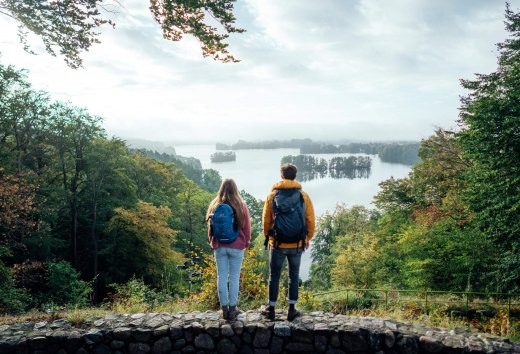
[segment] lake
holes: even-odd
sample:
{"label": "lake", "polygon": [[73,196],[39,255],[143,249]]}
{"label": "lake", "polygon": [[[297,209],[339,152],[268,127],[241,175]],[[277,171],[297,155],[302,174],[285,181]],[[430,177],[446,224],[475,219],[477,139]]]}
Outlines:
{"label": "lake", "polygon": [[[181,156],[194,157],[200,160],[203,168],[211,168],[217,170],[223,178],[231,178],[235,180],[239,189],[243,189],[255,197],[264,200],[271,190],[272,185],[280,180],[280,174],[279,170],[281,158],[287,155],[299,155],[299,149],[276,149],[236,150],[236,161],[230,162],[212,163],[209,156],[215,152],[215,145],[183,145],[175,147],[176,153]],[[367,178],[349,179],[336,179],[329,176],[308,181],[301,182],[303,190],[309,194],[314,206],[316,217],[328,211],[332,213],[335,209],[337,204],[345,204],[350,207],[354,205],[362,205],[368,208],[373,208],[372,200],[379,190],[379,183],[391,177],[398,178],[404,177],[410,172],[411,166],[382,162],[377,155],[369,155],[372,159],[371,175]],[[301,279],[307,280],[311,261],[310,252],[306,252],[302,259],[301,272]],[[336,156],[368,156],[363,154],[321,154],[313,156],[328,160]]]}

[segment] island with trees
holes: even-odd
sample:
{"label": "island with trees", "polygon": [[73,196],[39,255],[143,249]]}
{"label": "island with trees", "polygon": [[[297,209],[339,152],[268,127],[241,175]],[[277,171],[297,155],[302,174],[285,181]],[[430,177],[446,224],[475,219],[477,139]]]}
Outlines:
{"label": "island with trees", "polygon": [[226,151],[228,152],[216,152],[212,154],[211,154],[210,158],[211,162],[215,163],[236,161],[236,156],[235,152],[231,151]]}

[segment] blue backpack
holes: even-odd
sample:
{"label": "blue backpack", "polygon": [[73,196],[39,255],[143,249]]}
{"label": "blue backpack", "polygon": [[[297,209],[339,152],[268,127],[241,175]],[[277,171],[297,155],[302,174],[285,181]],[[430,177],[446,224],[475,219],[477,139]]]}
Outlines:
{"label": "blue backpack", "polygon": [[211,234],[217,241],[221,243],[228,244],[234,242],[237,238],[239,234],[240,229],[236,220],[235,215],[234,209],[228,204],[223,203],[218,205],[215,209],[213,213],[210,217],[210,222]]}

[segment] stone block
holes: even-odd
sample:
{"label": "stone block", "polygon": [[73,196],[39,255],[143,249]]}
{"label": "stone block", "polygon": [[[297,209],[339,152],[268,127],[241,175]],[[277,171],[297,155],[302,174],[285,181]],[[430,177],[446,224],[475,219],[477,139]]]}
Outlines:
{"label": "stone block", "polygon": [[312,344],[293,342],[289,342],[291,343],[286,344],[284,348],[287,351],[300,353],[307,352],[314,352],[314,348]]}
{"label": "stone block", "polygon": [[163,337],[159,339],[153,344],[152,351],[153,354],[160,354],[169,353],[172,347],[172,343],[169,337]]}
{"label": "stone block", "polygon": [[228,338],[223,338],[223,339],[219,341],[217,348],[217,349],[219,353],[234,354],[238,352],[237,348],[233,342]]}
{"label": "stone block", "polygon": [[441,351],[442,351],[443,347],[442,343],[437,339],[433,337],[429,336],[421,336],[419,339],[419,346],[421,350],[426,352],[429,353],[437,353]]}
{"label": "stone block", "polygon": [[259,325],[257,329],[253,340],[253,344],[254,348],[264,348],[268,347],[271,334],[271,332],[264,326]]}
{"label": "stone block", "polygon": [[195,345],[196,349],[208,350],[212,350],[214,348],[214,344],[213,340],[211,336],[205,333],[201,333],[195,337]]}
{"label": "stone block", "polygon": [[316,352],[324,352],[327,350],[328,346],[328,341],[326,336],[322,335],[316,335],[314,341],[314,345]]}
{"label": "stone block", "polygon": [[130,343],[129,346],[129,353],[132,354],[145,354],[150,353],[151,349],[151,348],[148,344],[144,343]]}
{"label": "stone block", "polygon": [[283,348],[283,344],[284,342],[282,338],[276,336],[272,338],[270,347],[269,348],[270,353],[276,354],[278,353],[282,353]]}

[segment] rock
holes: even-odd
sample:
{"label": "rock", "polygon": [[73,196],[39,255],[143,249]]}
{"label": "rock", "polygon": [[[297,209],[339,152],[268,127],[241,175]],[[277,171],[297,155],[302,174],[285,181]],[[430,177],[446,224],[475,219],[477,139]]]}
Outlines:
{"label": "rock", "polygon": [[135,341],[142,342],[149,342],[153,335],[153,330],[146,328],[138,328],[132,331],[132,337]]}
{"label": "rock", "polygon": [[172,347],[172,343],[170,339],[168,337],[164,337],[159,339],[153,344],[152,353],[157,354],[169,353]]}
{"label": "rock", "polygon": [[168,325],[163,325],[153,330],[153,336],[156,337],[162,336],[168,333],[168,329],[169,329]]}
{"label": "rock", "polygon": [[94,347],[93,352],[95,354],[110,354],[112,353],[111,349],[107,346],[103,344],[99,344]]}
{"label": "rock", "polygon": [[283,323],[278,322],[280,323],[276,323],[274,327],[274,333],[276,336],[283,337],[289,337],[291,334],[291,329],[287,324],[282,322]]}
{"label": "rock", "polygon": [[205,332],[209,334],[214,337],[218,337],[220,333],[219,322],[217,321],[208,321],[204,326]]}
{"label": "rock", "polygon": [[346,330],[342,335],[342,347],[349,352],[354,352],[358,351],[363,352],[368,352],[368,344],[366,339],[362,335],[359,331],[355,330]]}
{"label": "rock", "polygon": [[419,348],[417,342],[414,337],[412,337],[408,335],[404,335],[396,344],[397,349],[398,348],[400,353],[407,354],[415,354],[419,353]]}
{"label": "rock", "polygon": [[27,339],[27,341],[30,347],[34,349],[44,349],[48,341],[48,340],[46,337],[42,336],[38,336],[36,337],[35,337]]}
{"label": "rock", "polygon": [[113,330],[113,337],[116,339],[122,340],[126,340],[130,338],[131,334],[131,329],[127,327],[121,327]]}
{"label": "rock", "polygon": [[207,350],[211,350],[214,348],[214,344],[213,340],[211,336],[205,333],[203,333],[196,336],[195,341],[195,347],[198,349]]}
{"label": "rock", "polygon": [[95,320],[94,325],[95,327],[99,327],[105,324],[105,321],[101,319],[96,321]]}
{"label": "rock", "polygon": [[395,344],[395,336],[394,332],[390,330],[386,330],[384,333],[384,343],[387,348],[393,348],[393,347]]}
{"label": "rock", "polygon": [[[47,326],[47,321],[43,321],[35,323],[34,328],[35,329],[41,329]],[[0,332],[2,332],[1,327],[0,328]],[[7,325],[6,327],[8,327]]]}
{"label": "rock", "polygon": [[172,339],[176,339],[182,337],[183,333],[183,328],[182,330],[181,324],[177,324],[177,323],[174,325],[170,324],[169,330],[170,330],[171,337]]}
{"label": "rock", "polygon": [[291,342],[286,345],[284,349],[290,351],[299,353],[306,352],[313,352],[314,350],[313,346],[311,344],[294,342]]}
{"label": "rock", "polygon": [[465,341],[463,336],[457,335],[453,335],[445,338],[442,342],[445,346],[455,349],[463,349],[465,345],[464,341]]}
{"label": "rock", "polygon": [[330,337],[330,345],[333,347],[339,347],[341,343],[339,337],[340,336],[336,333]]}
{"label": "rock", "polygon": [[145,325],[148,327],[155,328],[160,326],[164,324],[164,320],[159,316],[155,316],[146,322]]}
{"label": "rock", "polygon": [[180,339],[176,341],[175,340],[174,346],[173,344],[174,349],[179,349],[185,346],[187,342],[186,341],[185,339]]}
{"label": "rock", "polygon": [[100,331],[94,330],[92,330],[84,335],[84,337],[83,337],[86,344],[89,345],[95,344],[103,341],[103,335]]}
{"label": "rock", "polygon": [[227,338],[223,338],[218,344],[217,348],[219,353],[233,354],[237,353],[237,348],[233,342],[229,339]]}
{"label": "rock", "polygon": [[221,332],[222,336],[229,337],[234,335],[234,332],[231,326],[232,325],[226,324],[221,327]]}
{"label": "rock", "polygon": [[144,317],[146,315],[143,313],[136,313],[138,314],[133,314],[129,317],[133,320],[140,319]]}
{"label": "rock", "polygon": [[317,352],[325,352],[328,346],[327,337],[322,335],[316,335],[315,338],[314,342],[314,346]]}
{"label": "rock", "polygon": [[244,325],[243,323],[239,321],[235,321],[232,326],[234,330],[234,332],[238,335],[242,335],[242,334],[244,330]]}
{"label": "rock", "polygon": [[269,345],[269,341],[271,334],[271,332],[263,325],[259,324],[254,337],[253,342],[253,346],[256,348],[265,348]]}
{"label": "rock", "polygon": [[69,325],[69,323],[67,320],[63,319],[58,319],[60,320],[56,320],[51,323],[50,328],[55,329],[66,327],[70,326]]}
{"label": "rock", "polygon": [[118,340],[114,340],[110,343],[110,347],[114,349],[120,349],[124,347],[126,342]]}
{"label": "rock", "polygon": [[424,351],[430,353],[436,353],[442,351],[443,347],[442,343],[437,339],[433,337],[429,336],[421,336],[419,339],[419,347]]}
{"label": "rock", "polygon": [[82,335],[78,331],[74,331],[72,332],[71,332],[67,339],[65,347],[69,353],[73,353],[74,352],[81,346],[82,342]]}
{"label": "rock", "polygon": [[150,352],[151,350],[150,346],[148,344],[144,343],[130,343],[129,346],[129,353],[132,354],[145,354]]}
{"label": "rock", "polygon": [[279,337],[273,337],[271,341],[271,344],[269,349],[270,353],[281,353],[283,349],[283,339]]}

